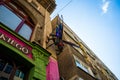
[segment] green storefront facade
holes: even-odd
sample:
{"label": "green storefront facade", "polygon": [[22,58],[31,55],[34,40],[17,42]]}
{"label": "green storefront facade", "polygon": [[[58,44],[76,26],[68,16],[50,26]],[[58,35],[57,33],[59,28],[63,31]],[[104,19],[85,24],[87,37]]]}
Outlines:
{"label": "green storefront facade", "polygon": [[0,24],[0,80],[46,80],[46,67],[48,63],[49,59],[50,53],[45,50],[45,49],[38,45],[34,42],[33,43],[28,41],[28,40],[25,39],[21,36],[1,23]]}

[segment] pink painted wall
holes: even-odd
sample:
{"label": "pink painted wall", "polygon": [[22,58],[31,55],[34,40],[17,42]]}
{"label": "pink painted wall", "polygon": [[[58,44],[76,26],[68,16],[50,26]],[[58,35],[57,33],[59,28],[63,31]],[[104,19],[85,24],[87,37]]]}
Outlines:
{"label": "pink painted wall", "polygon": [[54,58],[50,57],[49,59],[49,63],[46,69],[47,71],[47,80],[59,80],[59,75],[58,64],[56,60]]}

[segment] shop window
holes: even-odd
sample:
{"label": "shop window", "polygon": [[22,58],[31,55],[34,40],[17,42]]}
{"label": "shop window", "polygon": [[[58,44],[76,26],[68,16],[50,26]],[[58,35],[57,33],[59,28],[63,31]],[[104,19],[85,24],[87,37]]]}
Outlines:
{"label": "shop window", "polygon": [[5,69],[4,72],[8,73],[9,75],[12,70],[12,66],[8,64]]}
{"label": "shop window", "polygon": [[[12,71],[16,70],[16,71],[13,79],[11,80],[24,80],[25,76],[25,74],[22,70],[23,70],[25,69],[21,68],[23,69],[21,70],[18,69],[17,70],[15,69],[11,63],[7,62],[4,60],[0,59],[0,76],[0,80],[9,80],[9,77],[14,75],[10,73],[12,73]],[[4,75],[1,76],[2,73]]]}
{"label": "shop window", "polygon": [[7,5],[0,5],[0,22],[4,24],[5,25],[19,34],[26,39],[29,40],[32,33],[33,28],[31,24],[30,26],[30,22],[26,22],[29,20],[27,19],[25,19],[27,18],[20,15],[18,14],[20,13],[16,13],[12,11],[10,11],[12,10],[8,8]]}
{"label": "shop window", "polygon": [[0,80],[8,80],[8,78],[2,77],[0,77]]}
{"label": "shop window", "polygon": [[18,70],[16,70],[15,77],[18,77],[14,79],[20,78],[19,79],[23,80],[24,76],[24,73],[22,71]]}
{"label": "shop window", "polygon": [[19,77],[20,71],[18,70],[16,70],[15,76]]}
{"label": "shop window", "polygon": [[2,59],[0,62],[0,71],[2,71],[5,65],[6,64],[2,62]]}
{"label": "shop window", "polygon": [[24,73],[21,72],[20,78],[23,79],[24,77]]}
{"label": "shop window", "polygon": [[0,63],[0,71],[2,71],[4,67],[4,63]]}
{"label": "shop window", "polygon": [[89,73],[89,70],[87,66],[74,55],[73,56],[75,60],[76,65],[79,69],[80,68],[86,72]]}
{"label": "shop window", "polygon": [[82,66],[78,60],[74,61],[76,62],[76,66],[82,68]]}

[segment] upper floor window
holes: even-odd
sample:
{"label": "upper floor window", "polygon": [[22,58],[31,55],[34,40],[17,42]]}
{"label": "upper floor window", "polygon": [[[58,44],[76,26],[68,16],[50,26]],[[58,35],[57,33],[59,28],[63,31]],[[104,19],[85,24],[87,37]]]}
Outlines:
{"label": "upper floor window", "polygon": [[13,9],[9,7],[6,5],[2,5],[1,3],[0,8],[0,22],[4,24],[5,25],[19,34],[23,37],[28,40],[30,40],[31,35],[33,30],[33,28],[30,24],[29,25],[27,21],[29,21],[25,19],[27,18],[20,15],[18,15],[20,14],[16,12],[18,11],[12,12],[15,10],[11,10]]}
{"label": "upper floor window", "polygon": [[74,55],[73,56],[75,60],[76,66],[80,68],[86,72],[89,73],[89,70],[87,66]]}
{"label": "upper floor window", "polygon": [[23,25],[19,31],[18,33],[27,39],[29,39],[32,32],[31,28],[26,24],[23,24]]}
{"label": "upper floor window", "polygon": [[5,6],[1,5],[0,5],[0,22],[1,22],[13,30],[15,30],[22,20],[15,14],[7,8]]}
{"label": "upper floor window", "polygon": [[76,66],[89,73],[89,72],[88,68],[81,63],[77,60],[75,60]]}
{"label": "upper floor window", "polygon": [[74,55],[72,56],[74,57],[76,66],[81,69],[88,73],[94,77],[93,73],[90,68],[89,66],[88,66],[83,62]]}

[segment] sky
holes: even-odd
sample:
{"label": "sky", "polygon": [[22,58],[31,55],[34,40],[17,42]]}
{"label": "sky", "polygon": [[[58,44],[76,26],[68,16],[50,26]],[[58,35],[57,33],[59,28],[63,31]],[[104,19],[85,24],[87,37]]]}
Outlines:
{"label": "sky", "polygon": [[63,15],[63,19],[66,24],[83,40],[86,44],[100,59],[116,76],[116,77],[120,80],[120,0],[56,0],[57,7],[56,8],[54,12],[52,13],[51,18],[51,19],[55,17],[57,14],[62,15]]}

